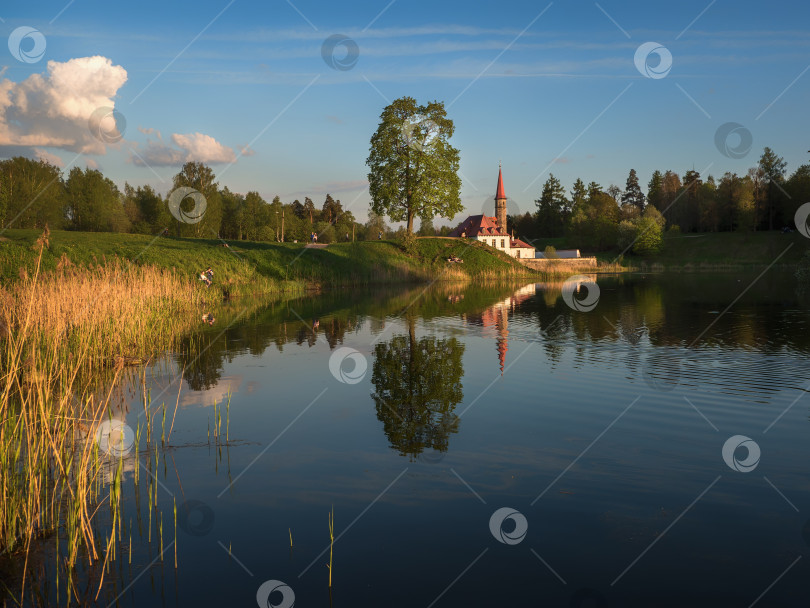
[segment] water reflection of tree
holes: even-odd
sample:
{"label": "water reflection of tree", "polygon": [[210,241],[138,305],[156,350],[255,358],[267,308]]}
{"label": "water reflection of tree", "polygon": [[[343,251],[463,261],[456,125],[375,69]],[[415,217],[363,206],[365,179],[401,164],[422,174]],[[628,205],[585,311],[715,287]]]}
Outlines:
{"label": "water reflection of tree", "polygon": [[456,405],[463,400],[463,387],[461,381],[463,373],[462,358],[466,346],[454,338],[444,339],[428,336],[417,339],[415,335],[415,320],[409,319],[409,335],[397,335],[387,342],[375,345],[372,380],[375,390],[373,394],[378,419],[384,424],[384,431],[392,446],[402,455],[416,456],[428,448],[446,453],[449,445],[449,435],[458,431],[459,419],[454,412]]}

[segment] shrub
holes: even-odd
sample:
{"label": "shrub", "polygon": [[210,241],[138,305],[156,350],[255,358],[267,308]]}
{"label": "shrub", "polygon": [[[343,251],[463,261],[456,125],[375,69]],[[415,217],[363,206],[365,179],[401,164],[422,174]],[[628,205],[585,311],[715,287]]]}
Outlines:
{"label": "shrub", "polygon": [[547,245],[544,250],[544,254],[545,258],[550,259],[558,259],[559,256],[557,255],[556,248],[551,245]]}

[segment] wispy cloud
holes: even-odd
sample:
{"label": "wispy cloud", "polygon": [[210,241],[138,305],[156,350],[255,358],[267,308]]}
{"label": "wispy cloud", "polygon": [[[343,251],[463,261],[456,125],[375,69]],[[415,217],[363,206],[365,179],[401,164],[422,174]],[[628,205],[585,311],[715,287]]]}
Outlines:
{"label": "wispy cloud", "polygon": [[210,136],[198,132],[190,134],[171,134],[171,145],[160,140],[148,140],[146,146],[137,153],[131,155],[130,162],[138,166],[179,166],[187,162],[195,161],[210,164],[222,164],[236,162],[236,156],[232,148],[225,146]]}

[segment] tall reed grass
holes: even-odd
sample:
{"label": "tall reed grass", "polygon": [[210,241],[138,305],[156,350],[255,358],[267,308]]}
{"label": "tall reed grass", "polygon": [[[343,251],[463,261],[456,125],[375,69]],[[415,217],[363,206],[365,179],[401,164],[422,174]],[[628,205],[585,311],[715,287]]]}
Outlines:
{"label": "tall reed grass", "polygon": [[[118,508],[124,461],[110,463],[95,440],[101,424],[111,416],[111,391],[127,363],[140,362],[173,347],[180,336],[199,323],[198,309],[205,305],[205,292],[169,270],[134,266],[119,261],[91,268],[76,268],[64,262],[55,273],[40,274],[42,253],[47,246],[47,233],[38,241],[39,257],[33,274],[22,273],[20,280],[0,289],[0,552],[23,561],[21,597],[33,542],[53,535],[65,564],[71,569],[82,556],[90,567],[100,562],[102,567],[115,557],[115,529],[121,527]],[[113,529],[100,540],[94,522],[102,503],[110,502]],[[73,581],[67,576],[68,597]],[[101,370],[104,382],[98,381]]]}

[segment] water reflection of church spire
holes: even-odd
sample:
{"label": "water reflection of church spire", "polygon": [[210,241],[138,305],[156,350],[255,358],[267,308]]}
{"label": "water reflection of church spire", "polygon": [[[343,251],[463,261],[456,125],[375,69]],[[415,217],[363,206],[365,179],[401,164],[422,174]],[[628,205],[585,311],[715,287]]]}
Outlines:
{"label": "water reflection of church spire", "polygon": [[535,295],[535,285],[531,284],[517,291],[504,300],[496,303],[483,311],[480,315],[468,315],[467,319],[469,323],[481,325],[484,329],[482,333],[483,337],[495,337],[501,376],[504,372],[509,345],[509,330],[508,326],[510,314],[524,301]]}

